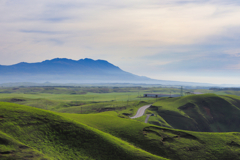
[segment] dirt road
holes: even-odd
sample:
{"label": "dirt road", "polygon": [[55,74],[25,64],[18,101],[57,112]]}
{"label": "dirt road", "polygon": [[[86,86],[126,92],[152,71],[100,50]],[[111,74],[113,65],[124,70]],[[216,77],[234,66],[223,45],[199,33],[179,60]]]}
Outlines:
{"label": "dirt road", "polygon": [[151,105],[146,105],[142,107],[139,108],[135,116],[129,118],[133,118],[132,119],[140,117],[144,115],[146,109],[150,107],[152,105],[150,104]]}
{"label": "dirt road", "polygon": [[145,123],[148,123],[148,120],[151,115],[152,114],[148,114],[145,120]]}

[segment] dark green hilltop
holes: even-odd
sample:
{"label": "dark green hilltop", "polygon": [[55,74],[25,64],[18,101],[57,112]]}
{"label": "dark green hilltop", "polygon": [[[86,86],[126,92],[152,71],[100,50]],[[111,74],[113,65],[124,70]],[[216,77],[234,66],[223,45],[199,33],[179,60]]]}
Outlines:
{"label": "dark green hilltop", "polygon": [[161,121],[161,119],[150,121],[150,123],[158,125],[165,125],[166,121],[170,127],[172,128],[195,131],[210,132],[240,132],[240,126],[239,128],[240,120],[240,96],[227,95],[203,94],[201,95],[194,95],[176,98],[162,98],[157,102],[152,105],[150,109],[156,113],[164,119],[165,121]]}

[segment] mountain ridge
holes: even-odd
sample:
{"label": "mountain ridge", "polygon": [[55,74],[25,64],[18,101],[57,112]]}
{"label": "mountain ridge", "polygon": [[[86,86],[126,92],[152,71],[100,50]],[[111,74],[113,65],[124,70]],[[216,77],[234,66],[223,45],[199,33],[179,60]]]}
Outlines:
{"label": "mountain ridge", "polygon": [[41,62],[31,63],[21,62],[17,64],[11,65],[0,65],[0,72],[1,76],[0,79],[0,83],[13,82],[44,82],[48,81],[60,83],[94,83],[105,82],[109,83],[118,82],[138,82],[155,81],[149,78],[138,76],[122,70],[118,67],[112,64],[105,60],[95,60],[88,58],[83,59],[75,60],[64,58],[54,58],[56,59],[46,60]]}
{"label": "mountain ridge", "polygon": [[22,62],[12,65],[0,65],[0,70],[2,67],[1,74],[7,73],[8,71],[20,73],[19,72],[27,73],[25,72],[31,72],[31,69],[34,69],[34,72],[32,73],[36,73],[36,71],[41,71],[41,69],[47,69],[45,68],[52,69],[65,69],[63,68],[70,69],[77,69],[81,68],[83,69],[90,68],[99,69],[118,70],[116,69],[121,70],[120,68],[104,60],[95,60],[89,59],[87,58],[78,60],[78,61],[70,59],[64,58],[56,58],[51,60],[47,60],[40,62],[32,63]]}
{"label": "mountain ridge", "polygon": [[95,60],[88,58],[83,59],[75,60],[64,58],[55,58],[50,60],[44,60],[46,61],[32,63],[22,62],[16,64],[10,65],[0,65],[0,84],[7,83],[31,82],[36,83],[43,83],[47,81],[53,83],[59,83],[63,84],[74,83],[78,84],[87,83],[95,84],[96,83],[132,83],[137,84],[141,83],[148,84],[174,85],[195,86],[217,86],[215,85],[206,83],[186,82],[175,81],[161,80],[152,79],[145,76],[140,76],[124,71],[120,68],[105,60],[100,60],[102,59]]}

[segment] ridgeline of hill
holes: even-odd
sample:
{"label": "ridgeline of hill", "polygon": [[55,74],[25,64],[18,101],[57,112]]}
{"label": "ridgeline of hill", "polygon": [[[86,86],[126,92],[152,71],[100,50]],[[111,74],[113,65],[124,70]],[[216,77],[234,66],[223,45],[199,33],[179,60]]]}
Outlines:
{"label": "ridgeline of hill", "polygon": [[181,97],[173,98],[162,98],[151,106],[149,109],[158,115],[157,117],[151,117],[148,122],[150,123],[162,126],[171,126],[171,128],[187,130],[195,131],[210,132],[239,132],[240,130],[239,126],[240,120],[240,96],[228,95],[203,94],[201,95],[193,95]]}
{"label": "ridgeline of hill", "polygon": [[31,107],[5,102],[0,102],[0,159],[39,159],[43,160],[50,159],[85,159],[108,160],[116,159],[136,160],[163,159],[190,160],[194,159],[209,160],[224,160],[228,159],[235,160],[240,159],[240,133],[209,133],[186,131],[161,127],[149,124],[142,123],[134,120],[118,117],[116,112],[105,112],[97,114],[76,114],[56,113]]}

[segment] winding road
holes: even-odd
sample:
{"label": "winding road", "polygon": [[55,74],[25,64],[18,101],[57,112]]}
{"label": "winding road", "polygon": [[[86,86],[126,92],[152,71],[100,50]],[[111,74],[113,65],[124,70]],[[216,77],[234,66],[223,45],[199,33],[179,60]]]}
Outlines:
{"label": "winding road", "polygon": [[148,123],[148,120],[151,115],[152,114],[148,114],[145,120],[145,123]]}
{"label": "winding road", "polygon": [[[132,119],[140,117],[144,115],[146,109],[150,107],[152,105],[150,104],[151,105],[146,105],[142,107],[139,108],[135,116],[129,118],[133,118]],[[145,121],[145,123],[146,123],[146,122]]]}

